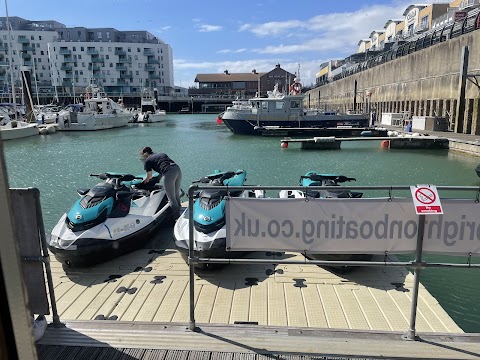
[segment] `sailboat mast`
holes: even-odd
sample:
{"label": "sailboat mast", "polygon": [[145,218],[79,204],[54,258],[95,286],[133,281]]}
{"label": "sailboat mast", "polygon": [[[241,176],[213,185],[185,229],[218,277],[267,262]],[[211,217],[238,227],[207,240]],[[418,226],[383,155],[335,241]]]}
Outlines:
{"label": "sailboat mast", "polygon": [[12,58],[12,48],[11,39],[12,41],[8,12],[7,0],[5,0],[6,20],[7,29],[9,41],[8,40],[9,52],[9,65],[11,82],[12,96],[12,100],[14,107],[15,116],[15,120],[19,120],[17,118],[17,112],[16,95],[14,83],[13,69]]}
{"label": "sailboat mast", "polygon": [[57,104],[59,103],[59,99],[57,89],[57,75],[51,64],[52,64],[51,57],[51,46],[49,42],[47,45],[47,51],[50,65],[49,65],[51,70],[52,80],[53,85],[55,94],[55,99]]}

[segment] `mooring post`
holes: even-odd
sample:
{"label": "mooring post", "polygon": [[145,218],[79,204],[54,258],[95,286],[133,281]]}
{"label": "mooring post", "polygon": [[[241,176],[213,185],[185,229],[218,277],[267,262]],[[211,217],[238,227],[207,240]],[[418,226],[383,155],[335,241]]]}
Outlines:
{"label": "mooring post", "polygon": [[454,131],[456,133],[463,133],[464,127],[464,117],[466,98],[465,100],[466,88],[466,84],[468,76],[469,49],[466,45],[465,45],[462,49],[462,56],[461,60],[458,96],[457,107]]}

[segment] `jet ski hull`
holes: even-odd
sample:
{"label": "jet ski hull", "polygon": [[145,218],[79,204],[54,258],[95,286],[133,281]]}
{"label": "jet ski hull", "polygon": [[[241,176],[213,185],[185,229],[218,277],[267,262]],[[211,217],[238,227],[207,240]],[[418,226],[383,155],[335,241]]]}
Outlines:
{"label": "jet ski hull", "polygon": [[63,249],[57,246],[52,246],[52,240],[48,246],[49,250],[54,254],[57,260],[67,267],[86,267],[90,266],[113,259],[117,257],[139,249],[146,244],[153,234],[166,219],[171,218],[171,210],[169,207],[165,211],[149,224],[137,231],[114,240],[107,238],[84,237],[75,241],[75,246],[71,248],[67,248]]}

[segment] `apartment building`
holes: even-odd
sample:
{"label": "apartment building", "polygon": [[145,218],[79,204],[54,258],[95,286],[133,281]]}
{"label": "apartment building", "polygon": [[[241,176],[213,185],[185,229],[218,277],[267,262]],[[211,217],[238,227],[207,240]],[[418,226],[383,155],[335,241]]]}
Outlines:
{"label": "apartment building", "polygon": [[[414,4],[410,5],[404,10],[402,19],[390,19],[386,21],[383,29],[376,30],[372,30],[368,38],[364,38],[358,41],[356,53],[340,61],[341,66],[334,67],[326,67],[322,63],[316,77],[316,84],[321,85],[328,82],[333,81],[337,78],[359,71],[365,66],[364,62],[377,56],[381,56],[385,52],[391,49],[396,49],[420,37],[425,35],[431,30],[440,26],[444,27],[448,26],[453,27],[457,22],[461,22],[468,17],[469,12],[480,6],[480,0],[455,0],[450,2],[426,4]],[[480,26],[480,17],[476,25],[478,29]]]}
{"label": "apartment building", "polygon": [[0,18],[0,65],[0,88],[4,88],[10,81],[6,71],[11,57],[13,73],[16,85],[20,85],[19,68],[25,66],[31,68],[32,82],[40,92],[53,92],[55,87],[65,93],[80,93],[93,79],[105,88],[108,94],[123,94],[140,93],[143,88],[156,88],[159,95],[170,95],[174,93],[173,65],[172,50],[170,46],[147,31],[122,31],[112,28],[93,28],[77,27],[69,28],[57,21],[32,21],[16,17],[9,17],[11,29],[11,41],[9,41],[5,18]]}

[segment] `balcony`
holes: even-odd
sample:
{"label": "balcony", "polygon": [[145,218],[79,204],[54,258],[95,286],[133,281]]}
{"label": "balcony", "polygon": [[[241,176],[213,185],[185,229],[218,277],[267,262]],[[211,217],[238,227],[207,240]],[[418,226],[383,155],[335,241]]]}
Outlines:
{"label": "balcony", "polygon": [[70,65],[64,64],[62,64],[60,68],[60,70],[68,71],[72,71],[73,69],[74,68]]}
{"label": "balcony", "polygon": [[151,49],[144,49],[143,54],[144,55],[148,55],[146,56],[151,55],[155,55],[154,51]]}
{"label": "balcony", "polygon": [[149,74],[148,77],[150,79],[160,79],[160,75],[156,74]]}
{"label": "balcony", "polygon": [[117,85],[120,86],[127,86],[130,84],[125,80],[121,79],[117,79]]}
{"label": "balcony", "polygon": [[129,68],[125,65],[121,65],[117,64],[115,69],[119,71],[125,71]]}
{"label": "balcony", "polygon": [[67,87],[71,87],[72,85],[72,81],[67,79],[63,79],[62,84],[62,86]]}
{"label": "balcony", "polygon": [[64,80],[67,79],[73,79],[74,75],[73,77],[73,73],[65,73],[67,74],[63,75]]}
{"label": "balcony", "polygon": [[29,59],[31,58],[31,54],[24,52],[22,52],[21,57],[25,59]]}
{"label": "balcony", "polygon": [[121,63],[131,63],[132,61],[131,59],[125,58],[119,58],[118,62]]}
{"label": "balcony", "polygon": [[23,64],[25,66],[33,66],[33,62],[31,61],[25,60]]}
{"label": "balcony", "polygon": [[72,57],[65,57],[63,61],[63,62],[68,63],[73,63],[77,61]]}
{"label": "balcony", "polygon": [[19,36],[17,40],[18,42],[19,43],[26,44],[30,43],[30,40],[29,39],[25,37],[21,37]]}
{"label": "balcony", "polygon": [[463,0],[459,5],[459,10],[463,11],[467,11],[477,7],[480,5],[480,0]]}
{"label": "balcony", "polygon": [[127,73],[120,73],[119,77],[121,78],[119,79],[128,79],[132,77],[132,75]]}
{"label": "balcony", "polygon": [[19,50],[24,51],[34,51],[35,49],[35,47],[33,46],[24,46]]}
{"label": "balcony", "polygon": [[101,66],[97,65],[89,64],[88,66],[88,70],[98,71],[101,70]]}
{"label": "balcony", "polygon": [[115,49],[115,55],[124,56],[126,56],[126,51],[119,49]]}
{"label": "balcony", "polygon": [[59,50],[59,54],[62,55],[67,55],[71,54],[71,50],[63,48],[62,50],[62,48]]}
{"label": "balcony", "polygon": [[97,57],[93,58],[92,56],[91,62],[94,63],[104,63],[104,58],[102,57]]}
{"label": "balcony", "polygon": [[154,71],[158,69],[158,67],[151,65],[145,65],[144,70],[147,71]]}
{"label": "balcony", "polygon": [[97,55],[99,54],[98,50],[97,50],[94,48],[87,48],[87,54],[90,55]]}
{"label": "balcony", "polygon": [[161,62],[157,59],[153,58],[148,58],[147,63],[150,64],[158,64]]}

